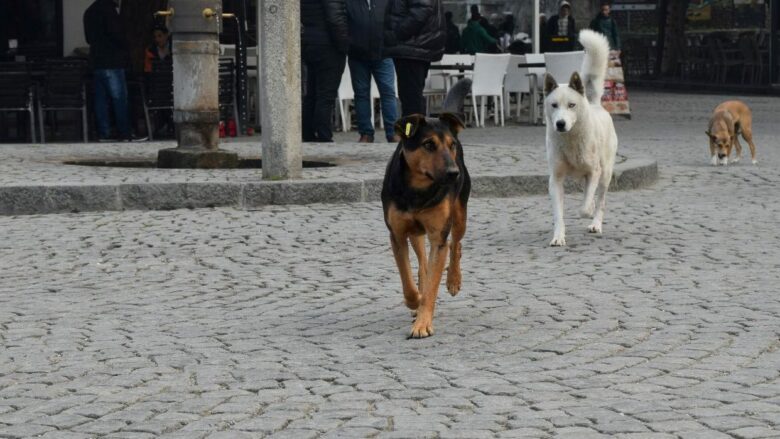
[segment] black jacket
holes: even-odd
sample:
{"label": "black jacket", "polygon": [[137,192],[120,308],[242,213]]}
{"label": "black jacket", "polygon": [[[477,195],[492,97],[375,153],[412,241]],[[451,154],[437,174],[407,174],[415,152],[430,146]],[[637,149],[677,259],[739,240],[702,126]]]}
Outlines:
{"label": "black jacket", "polygon": [[392,5],[385,23],[386,29],[384,42],[386,55],[393,58],[410,59],[431,62],[441,60],[446,42],[446,22],[441,0],[392,0]]}
{"label": "black jacket", "polygon": [[332,46],[342,53],[347,53],[349,46],[349,35],[346,2],[345,0],[300,0],[302,31],[302,45],[307,46]]}
{"label": "black jacket", "polygon": [[347,8],[350,40],[349,57],[369,61],[376,61],[383,58],[384,22],[392,3],[392,0],[347,0]]}
{"label": "black jacket", "polygon": [[93,69],[124,69],[129,65],[123,26],[113,0],[96,0],[85,12],[83,17],[86,40],[90,47],[90,59]]}

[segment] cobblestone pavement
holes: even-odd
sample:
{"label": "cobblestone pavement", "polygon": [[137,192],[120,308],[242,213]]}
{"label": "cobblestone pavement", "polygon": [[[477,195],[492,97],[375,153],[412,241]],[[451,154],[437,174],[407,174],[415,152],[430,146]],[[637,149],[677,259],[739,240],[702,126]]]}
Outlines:
{"label": "cobblestone pavement", "polygon": [[[579,195],[567,197],[568,247],[550,249],[551,221],[547,197],[473,200],[463,254],[464,284],[460,296],[440,295],[435,319],[436,335],[425,340],[405,340],[412,321],[404,307],[379,204],[270,207],[251,212],[226,209],[9,217],[0,220],[0,438],[152,438],[463,437],[703,439],[780,437],[780,241],[778,193],[780,150],[773,136],[780,121],[777,99],[752,98],[760,164],[710,168],[704,134],[707,114],[720,97],[635,93],[635,120],[618,122],[625,148],[655,156],[662,165],[660,181],[653,188],[609,194],[604,236],[587,235],[585,221],[575,217]],[[539,136],[534,128],[495,129],[497,137]]]}

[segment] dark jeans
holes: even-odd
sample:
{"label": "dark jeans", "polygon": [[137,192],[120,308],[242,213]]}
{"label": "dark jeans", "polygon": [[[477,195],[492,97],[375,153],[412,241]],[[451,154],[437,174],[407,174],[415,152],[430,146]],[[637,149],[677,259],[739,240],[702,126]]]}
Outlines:
{"label": "dark jeans", "polygon": [[306,70],[306,93],[303,99],[302,125],[303,129],[303,142],[331,142],[333,137],[332,128],[332,118],[338,89],[346,63],[346,55],[327,45],[320,46],[307,46],[303,48],[302,55]]}
{"label": "dark jeans", "polygon": [[393,62],[390,58],[374,61],[368,61],[349,58],[349,65],[355,98],[355,107],[359,133],[363,135],[374,136],[375,132],[371,119],[371,109],[373,102],[371,95],[371,81],[372,75],[375,80],[380,96],[382,115],[384,123],[386,138],[391,139],[395,136],[394,125],[397,119],[397,106],[395,88],[395,78]]}
{"label": "dark jeans", "polygon": [[426,104],[423,95],[423,91],[430,64],[430,62],[416,60],[395,58],[394,61],[397,77],[399,97],[402,107],[402,116],[414,114],[426,114]]}
{"label": "dark jeans", "polygon": [[95,94],[94,105],[98,134],[101,139],[111,138],[111,127],[109,115],[109,99],[114,117],[116,122],[118,135],[123,140],[131,137],[131,127],[129,116],[127,87],[124,69],[95,69],[94,74],[94,80]]}

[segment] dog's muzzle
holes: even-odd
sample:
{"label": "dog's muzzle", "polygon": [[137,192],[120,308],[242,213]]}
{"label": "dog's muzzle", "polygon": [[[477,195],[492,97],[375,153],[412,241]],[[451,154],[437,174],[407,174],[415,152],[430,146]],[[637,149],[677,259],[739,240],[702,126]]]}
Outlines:
{"label": "dog's muzzle", "polygon": [[718,154],[718,158],[721,159],[725,158],[727,156],[724,154]]}
{"label": "dog's muzzle", "polygon": [[555,123],[557,131],[562,132],[564,132],[566,128],[566,122],[562,120],[560,120]]}
{"label": "dog's muzzle", "polygon": [[458,168],[448,168],[446,172],[446,180],[448,181],[452,181],[456,180],[459,176],[460,172]]}

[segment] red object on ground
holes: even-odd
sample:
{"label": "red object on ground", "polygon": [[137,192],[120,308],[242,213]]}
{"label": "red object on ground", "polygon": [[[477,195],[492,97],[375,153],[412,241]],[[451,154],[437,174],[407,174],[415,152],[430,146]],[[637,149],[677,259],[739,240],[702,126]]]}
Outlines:
{"label": "red object on ground", "polygon": [[246,131],[247,136],[253,136],[255,133],[255,131],[253,127],[248,127]]}
{"label": "red object on ground", "polygon": [[237,128],[236,123],[234,119],[229,119],[227,125],[227,131],[229,136],[232,137],[236,137],[237,135]]}
{"label": "red object on ground", "polygon": [[219,124],[219,138],[223,138],[226,136],[225,125],[224,121],[220,121]]}

